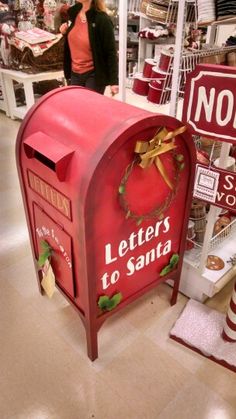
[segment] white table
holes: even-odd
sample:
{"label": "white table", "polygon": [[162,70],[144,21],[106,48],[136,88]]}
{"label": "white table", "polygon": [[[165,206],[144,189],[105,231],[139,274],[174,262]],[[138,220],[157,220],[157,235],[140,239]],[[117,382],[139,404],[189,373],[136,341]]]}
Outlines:
{"label": "white table", "polygon": [[[23,119],[28,110],[33,106],[35,102],[35,98],[33,90],[33,82],[37,82],[47,80],[64,79],[64,75],[62,70],[45,72],[33,74],[29,74],[24,72],[0,68],[0,72],[1,78],[4,88],[4,93],[6,97],[6,102],[7,106],[6,113],[9,116],[13,119],[18,118]],[[23,84],[23,89],[24,89],[26,105],[24,106],[17,106],[14,88],[14,81],[18,82]]]}
{"label": "white table", "polygon": [[8,104],[6,88],[4,82],[3,77],[0,71],[0,88],[2,95],[1,93],[0,106],[0,110],[2,110],[7,114],[5,115],[10,116]]}

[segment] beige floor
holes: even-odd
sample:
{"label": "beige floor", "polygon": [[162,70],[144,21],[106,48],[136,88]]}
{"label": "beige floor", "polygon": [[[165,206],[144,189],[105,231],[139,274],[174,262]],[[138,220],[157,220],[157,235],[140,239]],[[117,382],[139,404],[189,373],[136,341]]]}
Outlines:
{"label": "beige floor", "polygon": [[[170,287],[163,284],[105,322],[99,333],[99,359],[92,364],[86,356],[84,328],[77,314],[57,292],[51,301],[39,295],[36,284],[15,164],[14,149],[16,135],[21,122],[10,120],[0,111],[0,150],[1,230],[0,332],[0,419],[198,419],[236,419],[236,374],[180,345],[169,339],[168,335],[174,323],[187,302],[187,298],[180,294],[176,306],[170,307],[169,302],[171,291]],[[226,312],[232,289],[231,282],[214,298],[206,303],[222,312]]]}

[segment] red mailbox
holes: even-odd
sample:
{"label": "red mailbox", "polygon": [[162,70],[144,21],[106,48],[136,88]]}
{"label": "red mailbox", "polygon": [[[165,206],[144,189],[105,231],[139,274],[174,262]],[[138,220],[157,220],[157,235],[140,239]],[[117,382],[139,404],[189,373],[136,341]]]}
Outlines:
{"label": "red mailbox", "polygon": [[171,303],[176,303],[180,275],[187,231],[188,217],[191,199],[195,159],[195,150],[191,138],[179,121],[169,116],[151,113],[79,87],[69,87],[54,90],[43,97],[28,113],[21,126],[17,139],[16,152],[18,169],[34,260],[41,294],[45,290],[49,293],[54,280],[57,287],[80,314],[86,330],[88,355],[92,361],[97,357],[97,332],[107,317],[162,281],[169,279],[174,281]]}

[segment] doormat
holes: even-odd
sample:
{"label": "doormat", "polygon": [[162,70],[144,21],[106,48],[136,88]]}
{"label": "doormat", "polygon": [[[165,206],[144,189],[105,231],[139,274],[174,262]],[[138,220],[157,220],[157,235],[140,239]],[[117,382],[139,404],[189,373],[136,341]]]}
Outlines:
{"label": "doormat", "polygon": [[236,342],[226,342],[221,337],[226,318],[226,314],[221,313],[208,307],[201,303],[194,300],[190,299],[175,324],[170,333],[171,338],[193,350],[235,372],[236,372]]}

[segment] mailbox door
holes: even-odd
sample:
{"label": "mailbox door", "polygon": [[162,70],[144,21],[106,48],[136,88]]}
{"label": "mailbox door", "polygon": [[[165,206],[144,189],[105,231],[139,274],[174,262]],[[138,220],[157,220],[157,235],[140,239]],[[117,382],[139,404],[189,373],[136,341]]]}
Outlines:
{"label": "mailbox door", "polygon": [[73,297],[75,296],[73,277],[72,258],[72,241],[70,236],[63,230],[61,226],[54,221],[37,205],[33,203],[34,230],[35,234],[35,249],[37,260],[43,251],[43,242],[47,242],[52,252],[50,258],[50,262],[55,276],[56,284],[68,294]]}

